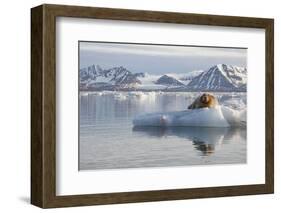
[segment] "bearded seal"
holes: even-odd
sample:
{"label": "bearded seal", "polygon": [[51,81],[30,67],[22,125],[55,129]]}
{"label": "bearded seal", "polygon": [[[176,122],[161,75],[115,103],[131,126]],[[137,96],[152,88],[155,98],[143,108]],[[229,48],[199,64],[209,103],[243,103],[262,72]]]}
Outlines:
{"label": "bearded seal", "polygon": [[217,97],[216,99],[214,95],[207,93],[205,93],[200,96],[196,98],[192,104],[188,106],[188,109],[192,109],[207,108],[205,107],[209,108],[213,108],[217,106],[218,104],[218,102]]}

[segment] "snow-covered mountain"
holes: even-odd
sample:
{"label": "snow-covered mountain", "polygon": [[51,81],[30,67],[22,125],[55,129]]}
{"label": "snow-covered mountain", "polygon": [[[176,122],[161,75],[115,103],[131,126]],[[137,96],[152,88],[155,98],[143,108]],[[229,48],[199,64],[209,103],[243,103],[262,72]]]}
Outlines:
{"label": "snow-covered mountain", "polygon": [[196,71],[192,71],[185,73],[170,73],[162,75],[153,75],[146,73],[145,73],[144,77],[139,78],[142,83],[136,87],[142,90],[172,90],[170,89],[176,90],[174,89],[185,90],[186,86],[191,80],[202,72],[204,72],[200,70],[194,70]]}
{"label": "snow-covered mountain", "polygon": [[114,67],[110,69],[103,69],[98,65],[93,65],[86,68],[80,69],[80,88],[83,89],[109,89],[134,88],[139,84],[141,84],[141,81],[137,78],[141,77],[144,77],[144,73],[133,73],[125,68],[121,66],[119,67]]}
{"label": "snow-covered mountain", "polygon": [[183,73],[170,73],[162,75],[153,75],[146,73],[134,73],[121,66],[108,69],[104,69],[97,65],[93,65],[86,68],[80,69],[80,89],[85,90],[162,90],[185,91],[246,91],[247,72],[246,68],[239,67],[222,64],[218,64],[205,71],[199,70]]}
{"label": "snow-covered mountain", "polygon": [[157,84],[169,86],[184,86],[184,84],[182,83],[174,77],[168,75],[164,75],[162,76],[154,83]]}
{"label": "snow-covered mountain", "polygon": [[198,91],[198,90],[203,91],[246,91],[247,75],[247,69],[242,67],[233,66],[222,64],[218,64],[203,72],[194,78],[190,82],[187,86],[188,89]]}

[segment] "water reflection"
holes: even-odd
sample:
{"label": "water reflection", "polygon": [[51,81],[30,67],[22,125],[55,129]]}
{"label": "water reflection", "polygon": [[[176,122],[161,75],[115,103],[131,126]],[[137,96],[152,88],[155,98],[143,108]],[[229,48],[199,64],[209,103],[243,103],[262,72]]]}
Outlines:
{"label": "water reflection", "polygon": [[[136,115],[146,113],[176,111],[180,111],[186,108],[198,95],[197,93],[161,93],[105,92],[86,92],[81,92],[79,102],[79,166],[81,170],[102,169],[132,168],[181,166],[246,163],[246,129],[240,129],[218,128],[172,127],[168,128],[152,127],[133,128],[132,121]],[[234,104],[241,106],[246,105],[246,93],[237,94],[227,93],[223,94],[219,93],[218,97],[221,104]]]}
{"label": "water reflection", "polygon": [[200,154],[205,156],[213,154],[215,151],[216,147],[221,146],[231,141],[235,141],[239,142],[239,140],[246,140],[246,128],[219,128],[197,127],[133,127],[132,131],[135,133],[142,134],[152,137],[157,137],[159,138],[172,136],[174,137],[185,138],[187,142],[191,141],[195,149],[196,150],[200,151]]}

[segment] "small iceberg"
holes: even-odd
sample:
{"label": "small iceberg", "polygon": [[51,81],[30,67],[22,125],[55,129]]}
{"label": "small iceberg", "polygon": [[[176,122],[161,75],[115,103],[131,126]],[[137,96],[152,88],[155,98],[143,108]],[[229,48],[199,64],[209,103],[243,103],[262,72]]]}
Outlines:
{"label": "small iceberg", "polygon": [[122,100],[120,101],[125,100],[127,99],[127,96],[124,94],[120,93],[116,93],[115,95],[114,93],[114,99],[118,100]]}
{"label": "small iceberg", "polygon": [[182,126],[205,127],[217,127],[246,126],[246,110],[235,110],[225,106],[217,106],[213,108],[207,108],[193,109],[181,111],[172,112],[154,113],[145,114],[137,116],[133,120],[133,126],[146,126],[165,127]]}

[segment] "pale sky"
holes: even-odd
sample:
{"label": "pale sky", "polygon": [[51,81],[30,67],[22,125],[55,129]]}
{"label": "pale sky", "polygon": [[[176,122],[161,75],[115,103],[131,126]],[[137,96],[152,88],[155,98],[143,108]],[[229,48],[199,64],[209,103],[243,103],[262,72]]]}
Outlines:
{"label": "pale sky", "polygon": [[139,72],[146,72],[152,74],[179,73],[184,73],[195,70],[205,70],[214,65],[223,63],[226,64],[247,67],[247,49],[243,48],[228,48],[206,47],[182,46],[152,45],[120,43],[84,42],[79,43],[80,51],[80,69],[95,64],[99,65],[103,68],[109,68],[119,66],[123,66],[134,73]]}

